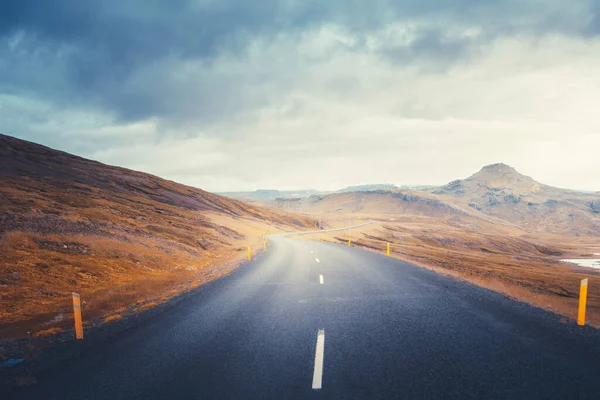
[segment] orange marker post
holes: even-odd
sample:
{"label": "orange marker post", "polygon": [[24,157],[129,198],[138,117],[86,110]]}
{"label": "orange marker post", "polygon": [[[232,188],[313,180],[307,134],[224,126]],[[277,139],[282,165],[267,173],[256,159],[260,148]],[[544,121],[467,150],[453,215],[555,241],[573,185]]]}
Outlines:
{"label": "orange marker post", "polygon": [[249,262],[251,259],[251,249],[249,245],[248,248],[248,255],[247,255]]}
{"label": "orange marker post", "polygon": [[585,320],[586,306],[588,286],[588,278],[581,280],[580,287],[580,293],[579,306],[578,319],[577,321],[578,325],[583,326],[585,325]]}
{"label": "orange marker post", "polygon": [[263,240],[264,251],[265,249],[266,251],[266,240]]}
{"label": "orange marker post", "polygon": [[387,248],[386,255],[389,256],[390,256],[390,243],[387,243]]}
{"label": "orange marker post", "polygon": [[83,339],[82,315],[81,311],[81,307],[80,296],[76,293],[72,293],[74,313],[74,318],[76,335],[76,339]]}
{"label": "orange marker post", "polygon": [[352,240],[348,239],[348,246],[351,246],[351,241]]}

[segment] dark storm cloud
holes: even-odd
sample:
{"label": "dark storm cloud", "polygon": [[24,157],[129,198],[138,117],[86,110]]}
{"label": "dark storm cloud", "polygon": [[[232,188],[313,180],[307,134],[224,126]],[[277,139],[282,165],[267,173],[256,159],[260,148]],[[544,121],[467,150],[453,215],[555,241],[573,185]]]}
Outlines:
{"label": "dark storm cloud", "polygon": [[[217,71],[213,64],[217,58],[242,59],[252,39],[274,37],[277,33],[292,34],[327,24],[338,25],[357,38],[357,51],[373,51],[394,63],[423,63],[425,69],[435,69],[469,56],[483,43],[501,35],[533,30],[539,33],[561,31],[572,33],[590,34],[599,32],[598,5],[591,9],[592,22],[584,27],[560,19],[562,7],[553,2],[499,0],[484,2],[478,0],[430,1],[278,1],[274,0],[246,1],[237,0],[199,1],[181,0],[155,1],[4,0],[0,5],[0,92],[44,100],[61,107],[77,107],[93,109],[112,114],[122,121],[134,121],[154,117],[178,121],[229,118],[241,110],[256,108],[271,101],[267,85],[261,85],[261,77],[241,70],[229,74]],[[419,22],[410,44],[389,43],[377,49],[369,49],[364,38],[391,22]],[[448,32],[457,26],[465,28],[473,25],[480,26],[485,31],[477,38],[456,36]],[[196,62],[197,73],[181,73],[178,68],[188,61]],[[280,91],[286,84],[286,72],[282,70],[282,76],[272,76],[273,80],[281,79]]]}
{"label": "dark storm cloud", "polygon": [[458,38],[446,37],[443,30],[430,28],[417,31],[409,44],[402,43],[398,45],[391,42],[385,45],[379,50],[379,54],[388,60],[395,64],[402,65],[410,64],[419,61],[426,72],[437,72],[444,69],[448,66],[463,58],[468,57],[476,48],[475,44],[481,43],[483,38]]}
{"label": "dark storm cloud", "polygon": [[595,0],[592,4],[590,16],[590,22],[587,27],[586,32],[588,35],[593,36],[600,35],[600,2]]}
{"label": "dark storm cloud", "polygon": [[[146,101],[147,113],[140,112],[135,95],[136,105],[129,111],[125,104],[119,104],[118,94],[124,86],[123,103],[130,102],[127,83],[140,68],[168,57],[175,57],[179,59],[198,58],[208,61],[220,51],[226,49],[234,53],[242,51],[247,34],[259,34],[265,27],[264,22],[273,18],[267,1],[233,7],[219,3],[213,7],[193,7],[190,2],[181,0],[165,2],[150,1],[130,2],[125,5],[121,2],[85,2],[66,0],[48,2],[18,1],[3,2],[0,8],[1,21],[0,28],[5,40],[2,69],[4,90],[35,89],[45,95],[60,97],[62,90],[69,100],[76,93],[77,100],[89,98],[102,103],[105,99],[125,110],[123,117],[139,118],[160,111],[161,105]],[[15,50],[8,50],[7,42],[22,33],[23,37]],[[157,88],[160,95],[164,85],[159,76],[151,76],[156,82],[144,82]],[[40,69],[43,64],[45,72],[26,80],[27,71]],[[62,81],[59,88],[54,87],[52,80]],[[51,81],[40,85],[46,78]]]}

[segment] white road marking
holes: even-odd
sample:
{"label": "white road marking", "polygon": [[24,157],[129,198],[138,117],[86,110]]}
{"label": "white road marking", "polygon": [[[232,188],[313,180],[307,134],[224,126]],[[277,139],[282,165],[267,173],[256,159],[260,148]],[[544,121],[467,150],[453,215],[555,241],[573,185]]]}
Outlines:
{"label": "white road marking", "polygon": [[313,376],[312,389],[322,389],[323,360],[324,362],[324,329],[320,329],[318,332],[315,357],[314,372]]}
{"label": "white road marking", "polygon": [[313,251],[311,249],[310,253],[313,254]]}
{"label": "white road marking", "polygon": [[315,261],[318,263],[320,263],[320,260],[317,258],[315,258]]}
{"label": "white road marking", "polygon": [[324,279],[322,274],[320,275],[319,276],[320,284],[323,284],[324,283]]}

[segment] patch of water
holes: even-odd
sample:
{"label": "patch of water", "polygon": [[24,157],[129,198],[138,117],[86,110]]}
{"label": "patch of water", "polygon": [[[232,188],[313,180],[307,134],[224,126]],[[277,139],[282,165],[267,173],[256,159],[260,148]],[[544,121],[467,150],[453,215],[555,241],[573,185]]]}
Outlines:
{"label": "patch of water", "polygon": [[572,263],[581,266],[597,269],[600,269],[600,259],[564,259],[560,261]]}

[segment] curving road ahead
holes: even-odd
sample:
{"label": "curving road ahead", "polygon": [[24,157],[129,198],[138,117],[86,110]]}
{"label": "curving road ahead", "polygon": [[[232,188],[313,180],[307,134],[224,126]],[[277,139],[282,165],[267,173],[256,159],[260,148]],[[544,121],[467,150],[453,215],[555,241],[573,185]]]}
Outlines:
{"label": "curving road ahead", "polygon": [[557,316],[508,299],[502,295],[442,276],[399,260],[346,246],[274,236],[265,256],[243,265],[230,275],[202,287],[172,309],[161,313],[142,324],[87,349],[71,361],[37,377],[40,383],[10,395],[16,399],[433,399],[600,399],[600,334],[594,329],[561,322]]}

